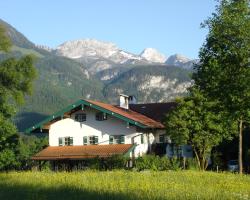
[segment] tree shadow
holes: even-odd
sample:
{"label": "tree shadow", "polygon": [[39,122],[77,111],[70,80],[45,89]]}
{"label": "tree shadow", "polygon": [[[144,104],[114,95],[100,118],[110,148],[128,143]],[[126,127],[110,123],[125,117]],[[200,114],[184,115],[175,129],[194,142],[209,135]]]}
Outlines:
{"label": "tree shadow", "polygon": [[44,186],[39,187],[32,185],[28,185],[6,184],[0,183],[0,199],[13,200],[50,200],[60,199],[61,200],[74,200],[78,199],[95,200],[131,200],[148,199],[145,194],[144,198],[141,196],[139,197],[132,193],[132,194],[128,192],[127,194],[122,193],[118,193],[103,191],[91,191],[84,188],[79,188],[67,186],[55,186],[51,188]]}

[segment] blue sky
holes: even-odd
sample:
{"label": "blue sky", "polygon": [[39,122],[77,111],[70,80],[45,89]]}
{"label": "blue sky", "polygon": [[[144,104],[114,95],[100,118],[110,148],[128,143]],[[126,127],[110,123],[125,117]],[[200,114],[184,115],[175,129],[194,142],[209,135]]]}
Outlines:
{"label": "blue sky", "polygon": [[94,38],[103,41],[107,41],[115,43],[121,48],[127,51],[138,54],[146,47],[156,48],[167,56],[178,52],[191,58],[197,58],[199,49],[204,41],[208,30],[200,29],[200,23],[209,17],[215,9],[216,1],[212,0],[21,0],[2,0],[0,8],[0,18],[4,20],[16,28],[34,43],[46,45],[54,47],[68,40],[90,38]]}

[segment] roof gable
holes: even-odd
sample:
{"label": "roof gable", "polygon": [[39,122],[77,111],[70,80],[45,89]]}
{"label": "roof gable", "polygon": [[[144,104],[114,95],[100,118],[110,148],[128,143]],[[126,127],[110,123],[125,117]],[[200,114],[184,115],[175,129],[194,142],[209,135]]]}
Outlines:
{"label": "roof gable", "polygon": [[25,130],[26,133],[30,133],[38,129],[42,130],[44,126],[49,125],[55,122],[64,118],[66,113],[66,115],[74,112],[80,109],[84,109],[84,106],[88,106],[97,110],[103,112],[120,119],[129,123],[133,125],[135,125],[141,128],[164,128],[164,127],[161,123],[141,114],[131,110],[126,110],[119,107],[104,103],[90,100],[80,100],[66,107],[60,111],[53,114],[42,121]]}

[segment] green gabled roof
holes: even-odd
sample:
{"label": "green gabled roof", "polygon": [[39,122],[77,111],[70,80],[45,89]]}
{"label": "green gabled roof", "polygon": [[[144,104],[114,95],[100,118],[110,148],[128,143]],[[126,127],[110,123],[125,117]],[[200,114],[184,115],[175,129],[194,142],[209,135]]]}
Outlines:
{"label": "green gabled roof", "polygon": [[30,133],[35,130],[38,129],[42,129],[43,126],[47,123],[59,118],[62,118],[64,114],[65,113],[70,111],[80,106],[88,106],[100,111],[106,113],[122,120],[125,121],[130,124],[135,125],[142,128],[147,128],[148,126],[144,124],[137,121],[131,119],[115,112],[109,110],[100,106],[99,106],[87,101],[88,100],[79,100],[74,103],[68,106],[60,111],[53,114],[48,117],[42,121],[25,130],[24,132],[26,133]]}

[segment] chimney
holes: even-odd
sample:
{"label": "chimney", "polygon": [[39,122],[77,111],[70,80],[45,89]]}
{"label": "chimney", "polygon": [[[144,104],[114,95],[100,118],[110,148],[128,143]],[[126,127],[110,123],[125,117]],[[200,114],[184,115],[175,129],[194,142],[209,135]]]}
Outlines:
{"label": "chimney", "polygon": [[125,109],[129,109],[129,104],[136,104],[136,98],[133,96],[129,96],[122,94],[120,94],[120,107]]}
{"label": "chimney", "polygon": [[118,95],[120,96],[120,107],[125,109],[129,109],[129,96],[122,94]]}

